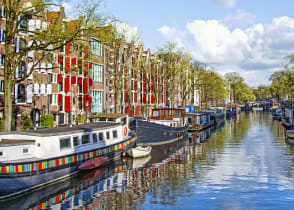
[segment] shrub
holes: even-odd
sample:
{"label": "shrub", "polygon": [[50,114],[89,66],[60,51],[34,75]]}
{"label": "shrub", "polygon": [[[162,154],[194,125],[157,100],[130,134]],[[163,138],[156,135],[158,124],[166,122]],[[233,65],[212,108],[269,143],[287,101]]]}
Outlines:
{"label": "shrub", "polygon": [[54,119],[53,115],[42,115],[41,118],[41,126],[44,127],[50,127],[50,128],[54,127]]}
{"label": "shrub", "polygon": [[77,117],[75,119],[76,124],[83,123],[84,123],[84,116],[82,115],[77,115]]}
{"label": "shrub", "polygon": [[22,130],[26,130],[30,128],[31,126],[32,128],[33,123],[29,115],[25,114],[24,113],[21,117],[22,121],[21,125],[22,123]]}

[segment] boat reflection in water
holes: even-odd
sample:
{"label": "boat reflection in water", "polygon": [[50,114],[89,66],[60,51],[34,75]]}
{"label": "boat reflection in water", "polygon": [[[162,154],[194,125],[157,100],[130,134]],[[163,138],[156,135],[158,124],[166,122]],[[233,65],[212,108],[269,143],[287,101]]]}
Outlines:
{"label": "boat reflection in water", "polygon": [[14,210],[28,209],[33,210],[38,209],[77,209],[90,203],[94,197],[98,197],[103,192],[116,190],[121,192],[123,185],[127,183],[123,179],[126,168],[126,164],[120,160],[107,164],[107,167],[97,169],[89,172],[82,173],[69,179],[48,186],[42,189],[36,190],[30,193],[0,201],[0,209],[16,209]]}
{"label": "boat reflection in water", "polygon": [[202,131],[194,132],[189,132],[188,134],[188,138],[190,142],[191,144],[192,142],[197,144],[202,143],[210,137],[212,132],[214,128],[213,127],[209,127],[211,128],[208,128]]}

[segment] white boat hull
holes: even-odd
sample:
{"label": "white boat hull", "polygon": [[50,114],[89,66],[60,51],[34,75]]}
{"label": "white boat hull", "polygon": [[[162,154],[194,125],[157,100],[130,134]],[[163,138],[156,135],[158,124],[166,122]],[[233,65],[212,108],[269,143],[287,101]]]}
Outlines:
{"label": "white boat hull", "polygon": [[128,155],[134,158],[138,158],[148,156],[151,152],[151,148],[150,146],[144,147],[138,146],[140,147],[132,148],[127,151]]}

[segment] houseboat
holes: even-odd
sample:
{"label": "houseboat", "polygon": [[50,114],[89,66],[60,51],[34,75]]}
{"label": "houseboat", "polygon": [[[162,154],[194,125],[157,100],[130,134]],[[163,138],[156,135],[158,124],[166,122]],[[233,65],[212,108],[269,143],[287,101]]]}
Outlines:
{"label": "houseboat", "polygon": [[128,115],[114,114],[107,116],[108,115],[97,116],[96,120],[102,120],[105,122],[94,122],[87,124],[83,124],[70,127],[49,128],[30,131],[18,132],[0,133],[0,198],[3,198],[18,194],[68,177],[78,172],[81,165],[86,162],[94,158],[101,157],[107,157],[108,161],[111,161],[135,145],[135,136],[128,133]]}
{"label": "houseboat", "polygon": [[188,126],[188,131],[199,131],[209,127],[215,124],[213,120],[211,120],[211,113],[209,112],[189,112],[191,113],[186,113],[185,120]]}
{"label": "houseboat", "polygon": [[255,111],[263,111],[263,104],[259,103],[254,103],[256,104],[253,104],[252,110]]}
{"label": "houseboat", "polygon": [[226,116],[228,117],[234,115],[239,114],[241,111],[238,104],[234,104],[231,103],[227,104],[226,109]]}
{"label": "houseboat", "polygon": [[223,124],[225,120],[225,111],[224,107],[209,107],[208,111],[210,112],[210,116],[211,120],[215,121],[214,122],[214,126],[217,127]]}
{"label": "houseboat", "polygon": [[136,136],[138,145],[154,145],[165,144],[182,139],[187,135],[187,126],[185,126],[184,118],[185,114],[185,109],[181,108],[157,108],[152,110],[152,114],[150,118],[146,119],[140,119],[136,121]]}
{"label": "houseboat", "polygon": [[285,107],[284,110],[282,117],[282,122],[283,126],[287,129],[293,129],[294,127],[294,108],[290,107]]}

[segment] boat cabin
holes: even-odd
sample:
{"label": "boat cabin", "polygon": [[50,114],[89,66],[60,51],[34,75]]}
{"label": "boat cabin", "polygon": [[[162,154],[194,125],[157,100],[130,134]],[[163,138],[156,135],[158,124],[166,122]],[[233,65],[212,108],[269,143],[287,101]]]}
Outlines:
{"label": "boat cabin", "polygon": [[186,112],[185,113],[185,109],[181,108],[154,108],[156,109],[152,109],[152,115],[150,119],[157,120],[172,120],[179,119],[184,117]]}
{"label": "boat cabin", "polygon": [[186,113],[185,121],[188,126],[188,130],[190,131],[197,130],[202,130],[214,124],[213,120],[211,120],[211,113],[209,112],[196,112],[194,113]]}

